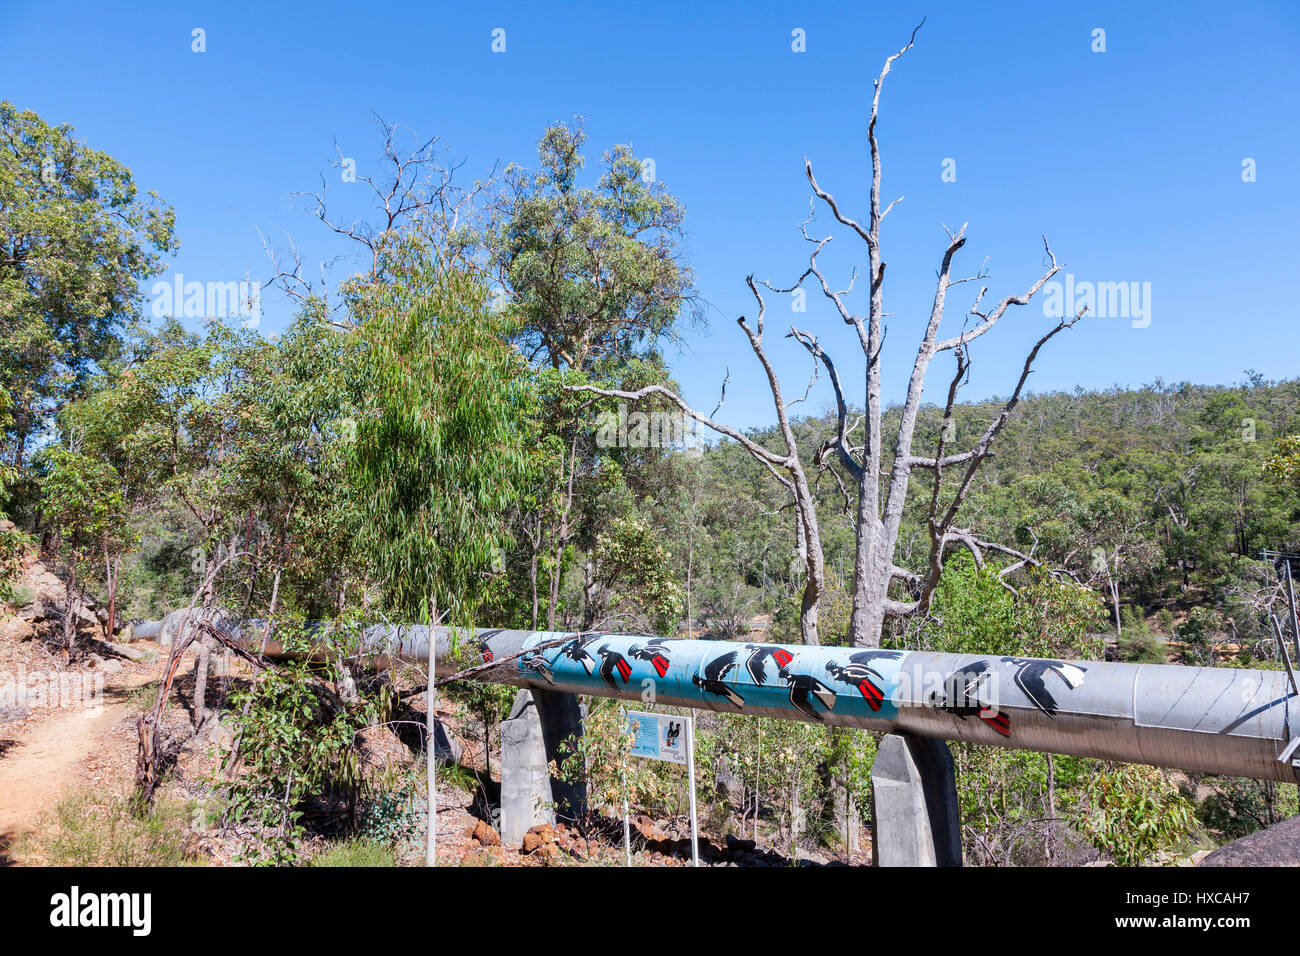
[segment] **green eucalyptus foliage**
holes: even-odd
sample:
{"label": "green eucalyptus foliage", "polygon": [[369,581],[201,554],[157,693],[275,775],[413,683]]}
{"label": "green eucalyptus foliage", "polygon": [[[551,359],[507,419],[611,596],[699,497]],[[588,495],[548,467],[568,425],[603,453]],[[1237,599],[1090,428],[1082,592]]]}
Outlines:
{"label": "green eucalyptus foliage", "polygon": [[580,124],[575,128],[560,124],[547,128],[538,144],[538,168],[531,173],[513,164],[506,169],[501,212],[487,234],[488,245],[521,320],[517,335],[526,355],[546,362],[553,367],[584,371],[612,368],[619,362],[654,347],[662,336],[672,335],[683,307],[692,307],[692,272],[679,261],[684,209],[657,179],[647,177],[647,168],[627,146],[617,146],[603,154],[600,174],[594,186],[580,185],[585,135]]}
{"label": "green eucalyptus foliage", "polygon": [[487,289],[479,279],[460,269],[444,269],[435,251],[415,244],[407,250],[411,281],[372,289],[361,334],[359,414],[350,450],[349,473],[361,492],[359,541],[370,557],[389,609],[428,622],[440,607],[466,619],[509,545],[504,518],[514,500],[523,467],[523,418],[531,399],[521,357],[504,341],[510,319],[489,307]]}
{"label": "green eucalyptus foliage", "polygon": [[0,384],[12,406],[5,429],[6,459],[22,468],[33,439],[48,426],[59,404],[84,392],[97,370],[120,354],[124,332],[135,323],[141,301],[140,283],[162,270],[160,255],[174,249],[174,213],[151,192],[141,196],[128,167],[77,139],[69,125],[50,126],[37,115],[0,101],[0,250]]}
{"label": "green eucalyptus foliage", "polygon": [[284,627],[276,634],[286,650],[302,656],[263,671],[255,682],[232,695],[229,719],[240,742],[244,771],[230,780],[211,781],[225,794],[227,820],[253,829],[253,838],[247,841],[244,854],[250,863],[280,865],[298,862],[305,833],[306,802],[321,795],[332,795],[344,804],[349,817],[356,816],[364,783],[358,751],[358,731],[388,719],[393,702],[389,688],[381,682],[371,691],[347,700],[335,690],[341,675],[336,665],[316,663],[323,657],[328,659],[350,632],[355,642],[355,629],[341,628],[333,639],[292,627]]}
{"label": "green eucalyptus foliage", "polygon": [[1089,776],[1084,788],[1086,796],[1079,815],[1081,829],[1098,848],[1110,854],[1118,865],[1131,866],[1140,864],[1186,835],[1194,820],[1193,806],[1158,768],[1135,765],[1118,765]]}

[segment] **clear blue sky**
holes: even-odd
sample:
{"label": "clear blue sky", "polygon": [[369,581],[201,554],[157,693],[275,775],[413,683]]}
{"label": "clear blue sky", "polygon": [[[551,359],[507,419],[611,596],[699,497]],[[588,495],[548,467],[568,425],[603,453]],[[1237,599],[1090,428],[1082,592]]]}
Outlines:
{"label": "clear blue sky", "polygon": [[[884,198],[906,197],[886,221],[883,239],[888,269],[887,399],[898,399],[929,304],[944,237],[940,224],[970,223],[961,264],[973,272],[987,255],[992,297],[1023,289],[1042,268],[1041,233],[1079,280],[1151,282],[1151,324],[1137,329],[1126,319],[1092,319],[1052,344],[1032,381],[1036,390],[1165,381],[1237,382],[1248,367],[1276,379],[1297,375],[1296,226],[1300,219],[1300,5],[1283,2],[1234,3],[610,4],[282,4],[35,4],[0,0],[0,95],[57,122],[130,165],[140,183],[174,205],[183,246],[170,265],[189,279],[265,278],[270,272],[254,227],[293,234],[310,264],[340,252],[318,222],[289,203],[290,192],[316,188],[336,140],[366,170],[380,152],[370,112],[449,141],[475,172],[498,159],[532,164],[536,138],[546,123],[584,115],[593,151],[621,141],[656,161],[658,175],[687,206],[688,251],[712,324],[669,358],[689,398],[712,409],[725,364],[732,368],[725,419],[745,426],[771,420],[771,403],[734,317],[753,313],[744,275],[786,283],[802,271],[807,257],[797,231],[808,205],[801,157],[811,157],[821,182],[858,215],[866,197],[865,115],[875,74],[924,14],[929,20],[886,84],[879,129],[885,160]],[[969,398],[1007,392],[1027,346],[1050,321],[1031,305],[978,343]],[[802,394],[810,363],[803,350],[776,335],[793,317],[817,333],[856,381],[855,343],[817,296],[803,317],[773,302],[771,347],[791,394]],[[825,258],[842,275],[866,254],[841,230]],[[282,327],[290,306],[268,292],[263,331]],[[958,324],[969,300],[962,286],[949,311]],[[194,27],[206,30],[207,53],[190,52]],[[507,52],[491,52],[491,30],[506,29]],[[806,30],[807,53],[791,52],[793,29]],[[1245,157],[1257,161],[1257,182],[1241,182]],[[1093,29],[1106,30],[1106,53],[1091,52]],[[942,162],[955,159],[957,182],[941,182]],[[812,230],[830,228],[822,212]]]}

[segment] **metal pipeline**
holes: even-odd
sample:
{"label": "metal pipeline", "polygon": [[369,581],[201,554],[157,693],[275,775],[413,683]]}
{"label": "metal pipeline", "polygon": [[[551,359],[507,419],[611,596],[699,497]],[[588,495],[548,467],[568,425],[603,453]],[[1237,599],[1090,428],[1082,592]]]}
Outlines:
{"label": "metal pipeline", "polygon": [[[1290,723],[1292,701],[1300,702],[1283,671],[1096,662],[645,637],[611,634],[482,629],[471,631],[435,628],[436,675],[449,677],[469,660],[501,663],[476,675],[474,679],[518,686],[872,730],[1294,783],[1300,780],[1297,731]],[[428,627],[374,625],[363,630],[359,648],[383,667],[389,658],[428,661]],[[264,628],[257,622],[237,623],[227,617],[220,626],[252,648],[259,648]],[[137,636],[156,636],[169,644],[185,613],[177,611],[161,622],[136,628]],[[284,649],[272,641],[268,654],[282,654]]]}

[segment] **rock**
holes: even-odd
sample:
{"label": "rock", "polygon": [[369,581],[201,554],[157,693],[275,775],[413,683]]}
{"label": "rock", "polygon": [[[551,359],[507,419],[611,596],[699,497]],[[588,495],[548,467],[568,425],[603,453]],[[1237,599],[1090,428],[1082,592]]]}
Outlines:
{"label": "rock", "polygon": [[146,661],[154,659],[157,655],[155,651],[128,647],[117,644],[109,643],[105,646],[113,653],[133,661]]}
{"label": "rock", "polygon": [[547,823],[530,828],[525,834],[522,843],[522,851],[526,854],[534,853],[543,847],[553,844],[555,840],[555,833],[554,828],[551,824]]}
{"label": "rock", "polygon": [[633,827],[646,841],[655,842],[666,840],[667,836],[662,832],[652,819],[641,813],[632,822]]}
{"label": "rock", "polygon": [[44,602],[39,599],[35,599],[29,604],[19,610],[18,615],[22,620],[32,623],[36,623],[48,619],[49,611]]}
{"label": "rock", "polygon": [[117,660],[107,660],[98,665],[98,669],[107,674],[117,673],[123,671],[123,666],[121,662]]}
{"label": "rock", "polygon": [[1204,867],[1224,866],[1237,867],[1283,866],[1288,867],[1300,866],[1300,814],[1230,843],[1208,854],[1198,865]]}
{"label": "rock", "polygon": [[533,855],[542,860],[549,865],[563,859],[565,854],[555,842],[543,844]]}
{"label": "rock", "polygon": [[499,846],[501,842],[500,836],[494,828],[481,819],[473,826],[472,831],[469,835],[480,844],[484,846]]}
{"label": "rock", "polygon": [[10,617],[0,623],[0,639],[15,641],[25,641],[35,637],[35,629],[29,621],[19,617]]}
{"label": "rock", "polygon": [[[78,621],[93,626],[98,625],[99,620],[86,604],[81,602],[75,602],[72,611],[73,617]],[[61,617],[66,613],[67,603],[63,598],[54,600],[54,609]]]}
{"label": "rock", "polygon": [[746,839],[741,839],[732,834],[725,835],[725,843],[728,850],[734,853],[750,853],[756,849],[756,844],[754,840]]}

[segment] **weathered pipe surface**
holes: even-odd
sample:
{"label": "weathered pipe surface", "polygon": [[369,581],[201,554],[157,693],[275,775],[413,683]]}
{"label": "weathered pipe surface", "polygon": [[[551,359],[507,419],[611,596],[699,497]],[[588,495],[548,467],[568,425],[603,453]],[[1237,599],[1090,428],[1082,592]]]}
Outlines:
{"label": "weathered pipe surface", "polygon": [[[473,632],[436,629],[436,673],[445,677],[457,671],[450,661],[453,633],[461,650],[457,663],[499,660],[524,651],[528,653],[480,673],[475,679],[526,687],[875,730],[1286,782],[1300,781],[1300,769],[1278,759],[1296,734],[1289,710],[1297,701],[1285,672],[1143,664],[1085,662],[832,647],[653,638],[612,634],[479,629]],[[382,664],[387,657],[428,660],[428,627],[371,626],[364,631],[362,646]],[[240,626],[227,619],[221,625],[259,649],[263,629],[254,621]],[[566,637],[562,644],[542,650],[530,649]],[[267,653],[282,652],[273,642]]]}

